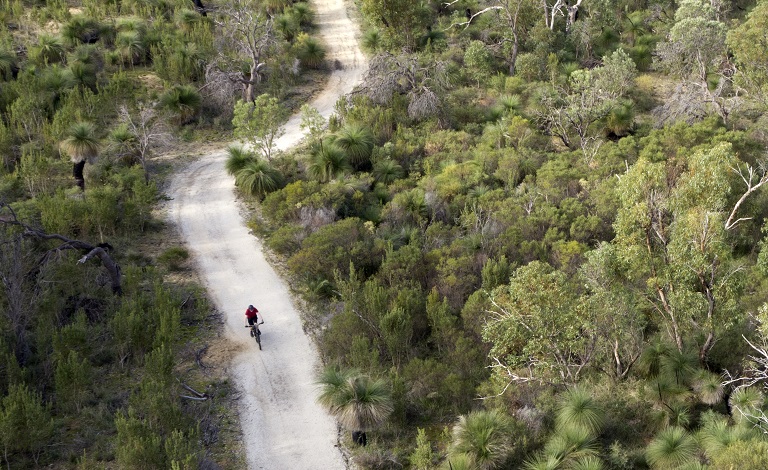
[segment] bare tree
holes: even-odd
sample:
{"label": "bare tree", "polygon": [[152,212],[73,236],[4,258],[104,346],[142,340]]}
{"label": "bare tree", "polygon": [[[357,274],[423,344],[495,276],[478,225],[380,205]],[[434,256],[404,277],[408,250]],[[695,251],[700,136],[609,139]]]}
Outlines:
{"label": "bare tree", "polygon": [[216,23],[219,32],[216,36],[216,46],[218,54],[213,63],[214,67],[219,70],[220,74],[209,74],[210,78],[223,78],[242,85],[242,100],[252,103],[256,95],[255,89],[262,80],[266,65],[266,57],[279,42],[274,30],[273,18],[261,8],[261,3],[255,0],[229,0],[226,4],[216,10]]}
{"label": "bare tree", "polygon": [[415,55],[405,54],[397,56],[387,53],[377,55],[371,61],[364,81],[366,85],[356,91],[366,95],[376,103],[381,104],[389,103],[395,94],[405,94],[409,97],[408,114],[413,119],[421,119],[438,115],[442,109],[441,98],[441,93],[450,86],[450,78],[448,72],[447,64],[441,61],[429,65],[421,64]]}
{"label": "bare tree", "polygon": [[125,146],[120,150],[130,153],[141,165],[144,172],[145,182],[149,183],[149,174],[147,162],[156,151],[161,151],[169,146],[174,141],[166,120],[158,111],[156,107],[150,104],[140,103],[136,111],[132,114],[124,104],[118,108],[118,120],[128,133],[129,139],[120,142]]}

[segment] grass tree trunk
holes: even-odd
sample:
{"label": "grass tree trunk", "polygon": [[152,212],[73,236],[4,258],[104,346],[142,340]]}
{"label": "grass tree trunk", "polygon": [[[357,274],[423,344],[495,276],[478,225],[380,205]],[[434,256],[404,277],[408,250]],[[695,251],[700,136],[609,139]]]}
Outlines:
{"label": "grass tree trunk", "polygon": [[81,161],[73,164],[73,176],[78,187],[83,191],[85,190],[84,179],[84,172],[85,160]]}

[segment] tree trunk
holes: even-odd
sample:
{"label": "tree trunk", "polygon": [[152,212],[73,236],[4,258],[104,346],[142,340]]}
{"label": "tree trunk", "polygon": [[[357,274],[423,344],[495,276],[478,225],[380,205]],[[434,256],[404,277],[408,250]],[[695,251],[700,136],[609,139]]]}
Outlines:
{"label": "tree trunk", "polygon": [[510,76],[514,76],[516,71],[516,62],[519,51],[519,43],[518,36],[517,32],[513,32],[513,45],[510,59],[509,72]]}
{"label": "tree trunk", "polygon": [[103,266],[109,274],[111,281],[111,287],[113,294],[120,296],[122,293],[120,268],[109,255],[104,248],[97,246],[78,261],[78,265],[87,261],[94,256],[97,256],[101,261]]}
{"label": "tree trunk", "polygon": [[196,11],[205,17],[207,16],[206,9],[203,4],[201,0],[193,0],[193,2],[195,6]]}
{"label": "tree trunk", "polygon": [[367,445],[367,437],[365,432],[361,431],[356,431],[352,432],[352,438],[354,443],[358,445],[363,447]]}
{"label": "tree trunk", "polygon": [[84,172],[85,160],[73,164],[73,176],[76,182],[77,186],[81,188],[84,192]]}

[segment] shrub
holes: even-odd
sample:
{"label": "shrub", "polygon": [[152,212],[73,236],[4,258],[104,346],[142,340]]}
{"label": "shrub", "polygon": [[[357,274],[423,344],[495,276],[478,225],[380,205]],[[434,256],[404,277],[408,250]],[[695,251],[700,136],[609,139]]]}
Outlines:
{"label": "shrub", "polygon": [[175,271],[181,269],[185,261],[187,261],[189,257],[189,252],[185,247],[170,247],[158,256],[158,261],[169,268],[170,270]]}

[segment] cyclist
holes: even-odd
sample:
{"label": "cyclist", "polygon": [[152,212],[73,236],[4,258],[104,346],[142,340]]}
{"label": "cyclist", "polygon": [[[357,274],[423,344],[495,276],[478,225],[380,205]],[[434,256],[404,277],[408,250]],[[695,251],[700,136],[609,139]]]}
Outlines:
{"label": "cyclist", "polygon": [[248,326],[252,326],[257,323],[258,323],[258,311],[253,305],[249,305],[246,311],[245,310],[245,315],[248,325]]}

